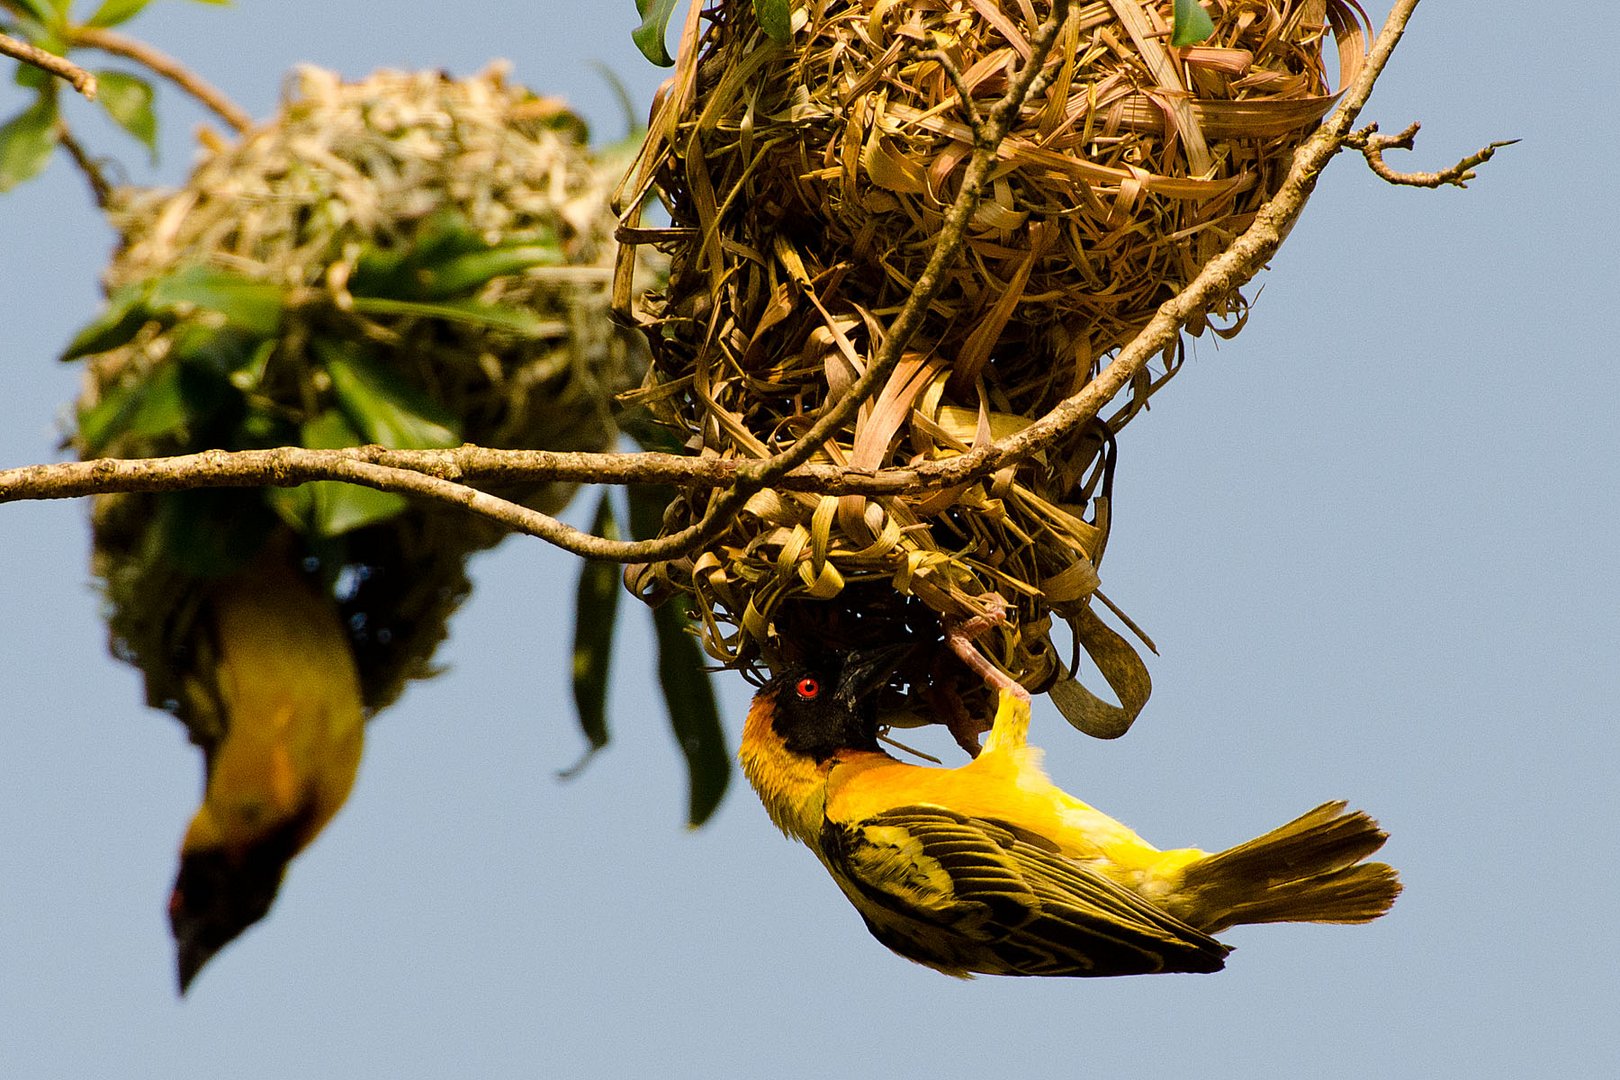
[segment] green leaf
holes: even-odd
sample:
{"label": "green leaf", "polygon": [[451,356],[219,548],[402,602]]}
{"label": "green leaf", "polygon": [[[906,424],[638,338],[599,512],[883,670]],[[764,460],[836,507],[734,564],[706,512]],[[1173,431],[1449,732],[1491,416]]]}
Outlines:
{"label": "green leaf", "polygon": [[756,17],[761,27],[770,39],[777,44],[786,45],[791,41],[793,0],[753,0]]}
{"label": "green leaf", "polygon": [[96,27],[110,27],[118,25],[130,19],[146,7],[151,0],[104,0],[103,4],[91,15],[86,25]]}
{"label": "green leaf", "polygon": [[128,343],[153,316],[147,306],[147,289],[141,284],[122,286],[110,296],[106,307],[98,317],[80,330],[69,343],[60,358],[63,362],[108,351]]}
{"label": "green leaf", "polygon": [[[690,632],[692,624],[684,596],[675,595],[653,610],[658,649],[658,672],[673,733],[686,761],[689,780],[688,824],[694,827],[703,823],[720,804],[730,779],[730,760],[710,679],[705,670],[706,659],[695,636]],[[669,487],[641,485],[629,488],[631,536],[639,540],[652,538],[661,530],[664,511],[674,494]]]}
{"label": "green leaf", "polygon": [[689,790],[688,824],[693,827],[703,824],[720,805],[731,776],[730,759],[711,682],[705,670],[705,657],[692,629],[684,595],[676,594],[653,611],[658,647],[658,672],[673,733],[687,763]]}
{"label": "green leaf", "polygon": [[420,226],[411,244],[386,248],[372,247],[362,252],[348,286],[352,296],[397,300],[442,300],[475,291],[494,277],[522,272],[533,267],[561,265],[566,261],[558,238],[552,230],[543,228],[524,230],[493,245],[458,212],[442,210]]}
{"label": "green leaf", "polygon": [[486,328],[505,330],[526,338],[537,338],[545,332],[546,323],[531,310],[467,300],[431,303],[370,296],[357,296],[353,298],[354,310],[368,314],[393,314],[446,319]]}
{"label": "green leaf", "polygon": [[30,64],[18,64],[14,77],[14,81],[18,86],[36,91],[47,87],[55,77],[49,72]]}
{"label": "green leaf", "polygon": [[[316,481],[285,489],[270,489],[266,493],[271,506],[290,524],[308,536],[332,538],[362,527],[388,520],[405,511],[409,504],[406,496],[339,481]],[[304,424],[300,433],[300,445],[313,449],[333,449],[358,445],[362,440],[341,412],[329,409]]]}
{"label": "green leaf", "polygon": [[332,378],[332,386],[339,405],[354,428],[366,441],[392,448],[448,448],[462,444],[455,416],[403,381],[395,371],[359,350],[353,343],[316,338],[312,343],[317,358]]}
{"label": "green leaf", "polygon": [[559,245],[533,244],[496,247],[488,250],[460,255],[436,268],[426,268],[423,273],[422,296],[428,299],[440,299],[476,290],[494,278],[519,273],[538,266],[560,266],[566,261]]}
{"label": "green leaf", "polygon": [[1209,16],[1196,0],[1174,0],[1171,45],[1178,47],[1192,45],[1206,40],[1214,34],[1215,28]]}
{"label": "green leaf", "polygon": [[147,376],[137,387],[137,406],[130,416],[127,428],[129,434],[145,439],[152,439],[173,433],[185,427],[191,415],[183,382],[183,367],[177,363],[166,363]]}
{"label": "green leaf", "polygon": [[116,438],[126,435],[149,441],[180,433],[196,421],[220,412],[222,403],[215,387],[208,380],[199,378],[182,363],[169,360],[160,364],[138,382],[109,389],[95,405],[80,411],[76,439],[85,457],[99,456]]}
{"label": "green leaf", "polygon": [[189,365],[208,372],[221,380],[229,379],[240,370],[250,368],[260,357],[265,345],[276,340],[230,325],[216,327],[190,321],[178,327],[172,338],[172,351]]}
{"label": "green leaf", "polygon": [[665,45],[668,24],[676,4],[676,0],[637,0],[637,10],[643,21],[631,35],[633,41],[644,56],[651,62],[660,67],[671,67],[674,62]]}
{"label": "green leaf", "polygon": [[0,127],[0,192],[7,191],[39,174],[45,168],[57,143],[56,119],[57,111],[54,97],[43,92],[32,105]]}
{"label": "green leaf", "polygon": [[278,523],[258,490],[247,488],[166,492],[158,496],[154,525],[147,533],[148,556],[161,558],[185,572],[200,577],[218,578],[239,569],[248,563]]}
{"label": "green leaf", "polygon": [[99,456],[109,442],[128,429],[129,424],[140,404],[138,387],[116,386],[105,391],[94,406],[79,409],[76,440],[84,457]]}
{"label": "green leaf", "polygon": [[157,161],[157,122],[152,106],[154,92],[151,84],[144,79],[121,71],[103,70],[95,72],[99,88],[97,99],[113,120],[148,148],[153,163]]}
{"label": "green leaf", "polygon": [[[581,728],[589,746],[580,761],[562,773],[564,779],[577,775],[597,751],[610,741],[605,707],[611,663],[612,643],[621,591],[622,569],[619,564],[598,560],[586,560],[582,565],[576,593],[574,638],[572,657],[572,685]],[[609,491],[603,490],[591,528],[594,535],[617,541],[620,534]]]}
{"label": "green leaf", "polygon": [[152,281],[149,303],[154,310],[162,311],[184,306],[190,306],[220,313],[233,325],[264,338],[275,336],[279,332],[285,296],[281,287],[273,283],[257,281],[224,271],[204,266],[190,266]]}
{"label": "green leaf", "polygon": [[14,0],[15,6],[22,9],[24,13],[42,24],[48,24],[54,22],[54,16],[51,4],[47,4],[44,0]]}
{"label": "green leaf", "polygon": [[313,539],[331,539],[360,528],[390,520],[405,511],[409,504],[404,496],[359,485],[335,481],[315,481],[289,488],[272,488],[265,491],[269,504],[284,521],[306,537]]}

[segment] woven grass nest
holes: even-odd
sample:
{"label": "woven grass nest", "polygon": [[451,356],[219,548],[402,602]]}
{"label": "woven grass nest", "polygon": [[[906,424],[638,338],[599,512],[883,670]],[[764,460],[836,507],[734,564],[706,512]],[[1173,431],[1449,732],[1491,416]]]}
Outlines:
{"label": "woven grass nest", "polygon": [[[634,209],[625,216],[626,266],[634,243],[653,244],[671,257],[671,277],[644,317],[655,361],[638,396],[692,453],[754,459],[784,450],[852,381],[916,286],[972,149],[972,134],[941,51],[985,112],[1004,93],[1050,3],[1042,0],[814,0],[796,10],[790,45],[771,44],[745,2],[706,8],[653,115],[649,143],[624,200],[655,190],[671,215],[668,229],[644,228]],[[1171,0],[1077,3],[1007,139],[959,260],[890,383],[816,459],[870,469],[946,457],[1017,430],[1084,386],[1101,364],[1241,230],[1282,179],[1291,154],[1334,104],[1325,46],[1336,42],[1340,84],[1353,80],[1365,53],[1364,16],[1351,0],[1211,0],[1215,34],[1197,47],[1170,47]],[[1009,474],[967,488],[870,499],[762,491],[722,538],[682,562],[642,569],[634,584],[647,595],[675,589],[695,595],[709,653],[725,663],[775,662],[807,640],[840,644],[938,636],[939,621],[984,615],[996,594],[1011,607],[1006,623],[979,647],[1031,690],[1050,689],[1080,726],[1118,727],[1119,716],[1068,678],[1075,664],[1052,647],[1051,615],[1065,618],[1130,713],[1146,695],[1146,675],[1132,649],[1090,612],[1107,531],[1105,447],[1178,365],[1178,348],[1157,375],[1144,371],[1114,413]],[[1234,292],[1190,328],[1236,333],[1247,309]],[[665,527],[682,528],[704,509],[701,502],[675,504]],[[950,677],[938,666],[912,681],[928,687]]]}
{"label": "woven grass nest", "polygon": [[[638,382],[647,361],[638,335],[614,328],[608,318],[614,222],[606,197],[623,164],[598,161],[586,147],[586,127],[561,103],[508,83],[499,64],[472,78],[384,71],[354,84],[314,67],[299,69],[276,116],[230,145],[213,145],[180,190],[122,190],[109,212],[121,244],[106,274],[110,307],[67,351],[90,358],[75,444],[82,456],[138,457],[291,444],[326,448],[374,441],[398,447],[480,445],[511,448],[601,451],[616,440],[612,395]],[[205,745],[213,722],[191,685],[208,648],[195,624],[209,582],[239,569],[273,537],[331,594],[351,635],[367,710],[385,707],[411,678],[426,676],[450,614],[469,591],[466,558],[502,539],[503,530],[462,512],[338,483],[289,489],[106,496],[94,506],[95,571],[106,587],[113,652],[143,669],[150,703],[176,710]],[[573,494],[567,485],[540,484],[499,493],[555,514]]]}

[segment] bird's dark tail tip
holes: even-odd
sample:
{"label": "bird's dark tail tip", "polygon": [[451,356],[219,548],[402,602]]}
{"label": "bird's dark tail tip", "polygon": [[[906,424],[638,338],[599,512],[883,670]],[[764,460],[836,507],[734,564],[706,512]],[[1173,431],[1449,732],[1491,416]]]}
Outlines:
{"label": "bird's dark tail tip", "polygon": [[1189,865],[1182,890],[1197,898],[1194,924],[1212,934],[1233,925],[1270,922],[1366,923],[1386,913],[1402,889],[1397,872],[1387,864],[1362,862],[1384,845],[1387,835],[1370,816],[1340,801],[1327,803],[1262,836]]}

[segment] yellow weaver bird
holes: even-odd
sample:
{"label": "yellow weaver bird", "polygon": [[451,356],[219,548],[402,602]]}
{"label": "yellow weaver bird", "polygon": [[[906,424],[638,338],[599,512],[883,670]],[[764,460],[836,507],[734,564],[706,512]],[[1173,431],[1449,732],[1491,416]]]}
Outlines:
{"label": "yellow weaver bird", "polygon": [[284,546],[275,545],[245,572],[214,586],[207,601],[214,649],[212,669],[194,693],[208,695],[224,736],[207,750],[207,782],[203,799],[184,836],[177,879],[169,903],[181,993],[214,954],[268,912],[290,860],[313,839],[345,802],[355,778],[362,753],[363,717],[360,686],[351,649],[333,601],[319,593],[294,570]]}
{"label": "yellow weaver bird", "polygon": [[1386,864],[1364,862],[1387,838],[1370,817],[1330,802],[1254,840],[1215,854],[1192,848],[1159,851],[1127,827],[1053,785],[1041,767],[1042,751],[1026,744],[1029,701],[1004,689],[990,733],[978,757],[957,769],[904,764],[879,749],[877,720],[867,690],[888,676],[878,660],[856,654],[833,666],[789,668],[762,686],[748,714],[740,751],[742,768],[778,827],[813,850],[879,941],[899,955],[950,975],[1099,976],[1221,970],[1230,948],[1209,936],[1237,924],[1272,922],[1364,923],[1386,913],[1401,889],[1396,872]]}

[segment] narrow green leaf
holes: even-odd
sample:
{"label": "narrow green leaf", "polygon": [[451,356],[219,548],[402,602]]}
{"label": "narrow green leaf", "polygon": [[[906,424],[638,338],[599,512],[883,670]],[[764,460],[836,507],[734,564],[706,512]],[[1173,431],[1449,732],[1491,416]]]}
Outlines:
{"label": "narrow green leaf", "polygon": [[367,314],[393,314],[446,319],[487,328],[502,329],[527,338],[539,337],[545,331],[545,323],[532,311],[508,306],[482,303],[470,300],[431,303],[370,296],[358,296],[354,297],[354,309]]}
{"label": "narrow green leaf", "polygon": [[146,302],[146,288],[142,285],[128,285],[120,288],[111,295],[103,312],[78,332],[65,348],[60,360],[67,361],[108,351],[128,343],[152,317]]}
{"label": "narrow green leaf", "polygon": [[154,92],[151,84],[144,79],[121,71],[102,70],[95,72],[99,88],[97,99],[113,120],[146,146],[154,163],[157,159],[157,122],[152,106]]}
{"label": "narrow green leaf", "polygon": [[186,305],[220,313],[233,325],[265,338],[278,334],[285,299],[283,289],[274,283],[257,281],[224,271],[202,266],[190,266],[155,280],[151,283],[149,303],[154,310],[164,310]]}
{"label": "narrow green leaf", "polygon": [[667,51],[666,42],[667,28],[677,0],[637,0],[637,10],[644,20],[631,35],[633,41],[644,56],[655,65],[662,67],[673,66],[674,60]]}
{"label": "narrow green leaf", "polygon": [[534,267],[563,265],[565,258],[559,245],[523,245],[498,247],[487,250],[460,255],[436,268],[424,268],[421,294],[428,299],[443,299],[478,289],[495,277],[520,273]]}
{"label": "narrow green leaf", "polygon": [[7,191],[43,172],[57,143],[56,121],[57,111],[54,97],[43,92],[32,105],[0,127],[0,192]]}
{"label": "narrow green leaf", "polygon": [[692,629],[684,595],[676,594],[653,611],[658,647],[658,672],[673,733],[687,764],[689,787],[688,825],[695,827],[704,823],[720,805],[731,777],[730,759],[712,685],[705,669],[705,657]]}
{"label": "narrow green leaf", "polygon": [[[672,730],[686,761],[689,780],[688,824],[694,827],[703,823],[720,804],[730,779],[730,762],[712,685],[705,669],[706,659],[694,634],[684,596],[676,595],[652,611],[658,646],[658,671]],[[631,536],[639,540],[654,538],[661,529],[664,511],[674,494],[672,488],[642,485],[629,488]]]}
{"label": "narrow green leaf", "polygon": [[1192,45],[1206,40],[1214,34],[1214,23],[1197,0],[1174,0],[1171,45],[1178,47]]}
{"label": "narrow green leaf", "polygon": [[104,0],[103,4],[92,14],[86,24],[95,27],[111,27],[121,24],[136,15],[147,6],[150,0]]}
{"label": "narrow green leaf", "polygon": [[791,41],[793,0],[753,0],[756,17],[761,27],[770,39],[780,45],[786,45]]}
{"label": "narrow green leaf", "polygon": [[[572,686],[581,729],[589,745],[581,760],[561,774],[565,779],[577,775],[593,756],[609,742],[606,702],[611,663],[612,644],[621,590],[622,570],[619,564],[598,560],[585,560],[582,565],[576,593],[575,624],[572,658]],[[594,535],[617,541],[620,534],[609,491],[604,490],[598,503],[591,530]]]}
{"label": "narrow green leaf", "polygon": [[462,444],[455,416],[401,379],[399,374],[358,349],[352,342],[318,338],[313,341],[314,352],[331,377],[334,394],[347,419],[366,441],[393,448],[448,448]]}

